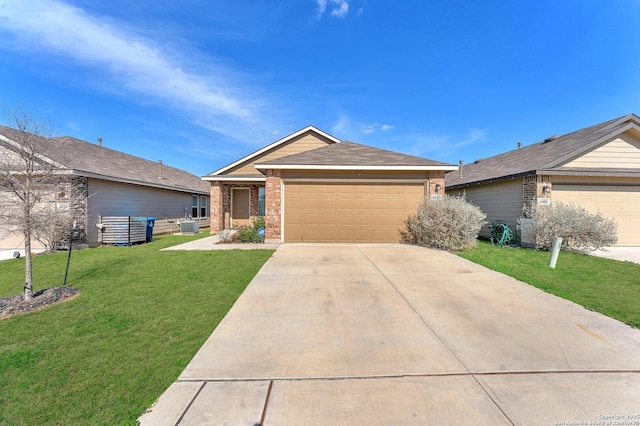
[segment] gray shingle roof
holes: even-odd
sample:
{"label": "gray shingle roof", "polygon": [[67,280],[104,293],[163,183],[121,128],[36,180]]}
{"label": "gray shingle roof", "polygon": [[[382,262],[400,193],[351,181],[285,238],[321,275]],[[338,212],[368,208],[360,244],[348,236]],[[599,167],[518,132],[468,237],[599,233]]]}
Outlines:
{"label": "gray shingle roof", "polygon": [[469,164],[462,166],[462,179],[458,171],[446,173],[446,187],[450,188],[522,175],[529,174],[538,170],[561,171],[563,164],[595,147],[606,138],[622,131],[631,123],[640,124],[640,118],[632,114],[624,116],[544,141],[539,142]]}
{"label": "gray shingle roof", "polygon": [[301,153],[291,155],[277,159],[258,163],[257,168],[261,166],[269,166],[267,168],[274,166],[321,166],[334,167],[347,166],[376,167],[394,166],[399,167],[441,167],[446,169],[457,166],[419,157],[404,154],[368,146],[352,142],[341,142]]}
{"label": "gray shingle roof", "polygon": [[[65,136],[54,138],[55,142],[59,143],[62,149],[47,153],[49,158],[80,175],[87,175],[108,180],[125,181],[131,183],[188,192],[208,193],[210,189],[210,184],[203,181],[197,176],[183,170],[162,164],[162,179],[159,178],[159,170],[158,163],[71,137]],[[16,139],[16,130],[0,125],[0,134],[10,139]]]}

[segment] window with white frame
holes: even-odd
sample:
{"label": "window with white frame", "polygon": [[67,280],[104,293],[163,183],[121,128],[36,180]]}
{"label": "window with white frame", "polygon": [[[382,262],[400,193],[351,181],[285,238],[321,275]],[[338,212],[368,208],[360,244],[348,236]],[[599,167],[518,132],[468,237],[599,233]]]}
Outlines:
{"label": "window with white frame", "polygon": [[191,217],[193,218],[197,218],[198,217],[199,197],[196,195],[192,195],[191,213]]}
{"label": "window with white frame", "polygon": [[191,200],[191,216],[193,219],[200,218],[205,218],[208,214],[207,197],[205,196],[192,195]]}
{"label": "window with white frame", "polygon": [[207,197],[205,196],[201,196],[200,199],[200,217],[205,218],[203,217],[207,217]]}

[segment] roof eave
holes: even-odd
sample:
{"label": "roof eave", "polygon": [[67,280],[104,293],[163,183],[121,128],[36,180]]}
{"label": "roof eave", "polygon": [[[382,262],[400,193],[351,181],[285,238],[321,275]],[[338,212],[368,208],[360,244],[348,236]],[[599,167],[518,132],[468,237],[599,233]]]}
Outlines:
{"label": "roof eave", "polygon": [[537,170],[529,170],[531,171],[522,172],[505,176],[495,177],[485,179],[476,181],[472,181],[464,183],[448,185],[444,185],[446,189],[458,189],[485,184],[494,183],[509,180],[526,176],[533,174],[536,174]]}
{"label": "roof eave", "polygon": [[74,170],[70,173],[76,176],[80,176],[114,182],[131,184],[162,189],[175,191],[189,193],[208,195],[209,191],[173,185],[164,185],[152,182],[135,180],[104,175],[78,170]]}
{"label": "roof eave", "polygon": [[458,166],[443,165],[421,166],[391,166],[387,165],[383,166],[365,165],[299,165],[271,164],[267,165],[263,164],[256,164],[255,169],[269,169],[292,170],[360,170],[383,171],[453,171],[458,170]]}
{"label": "roof eave", "polygon": [[572,170],[550,169],[543,169],[535,171],[538,174],[564,176],[587,176],[610,177],[640,177],[640,169],[630,169],[629,171],[621,170],[601,170],[585,169],[584,171],[580,170]]}
{"label": "roof eave", "polygon": [[250,177],[234,177],[231,175],[227,176],[205,176],[200,179],[211,182],[219,181],[223,181],[227,182],[229,181],[248,182],[252,182],[256,181],[258,182],[262,182],[266,181],[266,177],[262,176]]}

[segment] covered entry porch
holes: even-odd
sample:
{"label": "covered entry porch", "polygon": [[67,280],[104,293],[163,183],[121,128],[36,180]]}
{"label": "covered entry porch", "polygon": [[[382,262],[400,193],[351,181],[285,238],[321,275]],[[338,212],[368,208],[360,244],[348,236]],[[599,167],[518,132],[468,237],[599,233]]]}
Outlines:
{"label": "covered entry porch", "polygon": [[228,182],[220,181],[212,182],[211,193],[211,232],[227,229],[237,229],[251,224],[254,219],[265,215],[265,182],[253,180],[251,181],[240,181]]}

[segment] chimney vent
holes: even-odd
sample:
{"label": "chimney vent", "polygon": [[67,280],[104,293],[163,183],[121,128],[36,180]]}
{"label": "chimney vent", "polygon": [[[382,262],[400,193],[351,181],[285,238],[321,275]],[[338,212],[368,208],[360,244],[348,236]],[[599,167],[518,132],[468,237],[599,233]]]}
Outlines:
{"label": "chimney vent", "polygon": [[103,141],[102,137],[98,137],[97,140],[100,147],[102,147],[102,139]]}
{"label": "chimney vent", "polygon": [[158,160],[158,173],[159,179],[163,179],[163,164],[162,160]]}
{"label": "chimney vent", "polygon": [[463,176],[462,165],[463,167],[463,160],[459,160],[459,178],[462,178]]}

